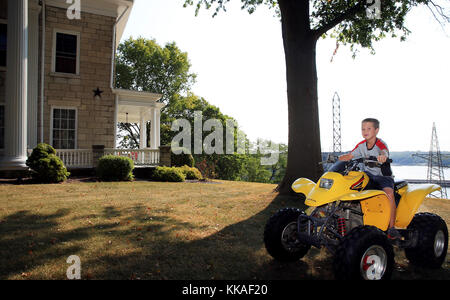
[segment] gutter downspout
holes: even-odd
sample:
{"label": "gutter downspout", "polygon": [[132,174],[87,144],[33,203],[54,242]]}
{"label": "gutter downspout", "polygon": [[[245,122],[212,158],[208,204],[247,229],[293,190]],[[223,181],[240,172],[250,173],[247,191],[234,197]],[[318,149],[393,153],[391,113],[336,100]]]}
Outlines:
{"label": "gutter downspout", "polygon": [[40,143],[44,143],[44,111],[43,113],[44,107],[44,91],[45,69],[45,35],[46,29],[45,25],[46,21],[46,5],[45,0],[42,0],[42,31],[41,54],[41,84],[40,115]]}
{"label": "gutter downspout", "polygon": [[116,21],[113,26],[113,41],[111,65],[111,73],[110,88],[113,89],[114,89],[114,81],[115,75],[114,77],[115,67],[116,47],[116,41],[117,37],[116,36],[116,27],[117,25],[128,10],[129,8],[129,6],[127,6],[123,13],[122,13]]}
{"label": "gutter downspout", "polygon": [[[113,26],[113,37],[112,50],[111,67],[110,89],[113,91],[115,87],[115,68],[116,46],[116,27],[118,23],[129,9],[129,6],[127,6],[123,13],[122,13],[116,21]],[[114,148],[117,148],[117,118],[119,102],[119,95],[115,94],[115,102],[114,123]]]}

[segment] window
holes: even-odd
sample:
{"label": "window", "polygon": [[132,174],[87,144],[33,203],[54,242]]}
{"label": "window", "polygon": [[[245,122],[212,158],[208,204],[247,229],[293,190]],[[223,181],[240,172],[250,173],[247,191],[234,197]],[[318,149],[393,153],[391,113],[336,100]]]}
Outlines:
{"label": "window", "polygon": [[55,31],[54,42],[54,72],[61,73],[78,74],[79,46],[79,34],[76,33],[60,32]]}
{"label": "window", "polygon": [[76,110],[74,109],[54,108],[52,116],[52,146],[56,149],[75,149],[76,145]]}
{"label": "window", "polygon": [[0,104],[0,149],[4,149],[5,128],[5,106]]}
{"label": "window", "polygon": [[2,23],[0,23],[0,66],[2,67],[6,67],[6,61],[7,43],[7,25]]}

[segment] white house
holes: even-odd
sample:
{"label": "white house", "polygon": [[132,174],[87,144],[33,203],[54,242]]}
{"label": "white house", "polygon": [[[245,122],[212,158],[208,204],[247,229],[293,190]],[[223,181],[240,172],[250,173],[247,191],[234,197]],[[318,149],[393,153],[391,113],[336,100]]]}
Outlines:
{"label": "white house", "polygon": [[[114,89],[114,69],[115,53],[133,6],[133,0],[0,0],[0,170],[6,171],[23,170],[27,168],[25,164],[28,152],[40,142],[45,142],[53,146],[68,168],[85,167],[92,167],[92,146],[104,145],[104,152],[131,156],[137,164],[149,164],[154,165],[159,163],[160,129],[160,110],[164,105],[158,101],[162,95],[152,93]],[[141,149],[133,152],[116,149],[117,122],[140,122],[142,129],[148,121],[151,127],[150,137],[146,137],[145,129],[141,134]]]}

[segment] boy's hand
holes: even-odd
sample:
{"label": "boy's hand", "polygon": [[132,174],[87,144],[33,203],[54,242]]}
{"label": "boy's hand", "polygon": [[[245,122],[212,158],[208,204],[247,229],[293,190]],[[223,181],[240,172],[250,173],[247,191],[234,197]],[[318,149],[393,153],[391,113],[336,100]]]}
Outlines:
{"label": "boy's hand", "polygon": [[339,160],[342,161],[347,161],[351,160],[354,156],[350,153],[348,154],[346,154],[339,156]]}
{"label": "boy's hand", "polygon": [[387,161],[388,157],[384,155],[379,155],[377,158],[378,162],[381,163],[385,163]]}

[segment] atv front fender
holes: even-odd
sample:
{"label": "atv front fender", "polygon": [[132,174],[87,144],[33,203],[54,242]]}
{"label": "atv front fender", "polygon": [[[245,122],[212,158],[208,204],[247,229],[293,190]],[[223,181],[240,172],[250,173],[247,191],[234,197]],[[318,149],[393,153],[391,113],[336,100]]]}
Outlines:
{"label": "atv front fender", "polygon": [[309,179],[305,178],[299,178],[292,183],[291,188],[297,193],[303,193],[306,197],[315,186],[317,184],[315,183]]}
{"label": "atv front fender", "polygon": [[408,184],[406,192],[403,194],[396,211],[396,217],[395,226],[398,228],[406,228],[409,224],[413,218],[424,199],[428,194],[441,189],[440,185],[432,184]]}

